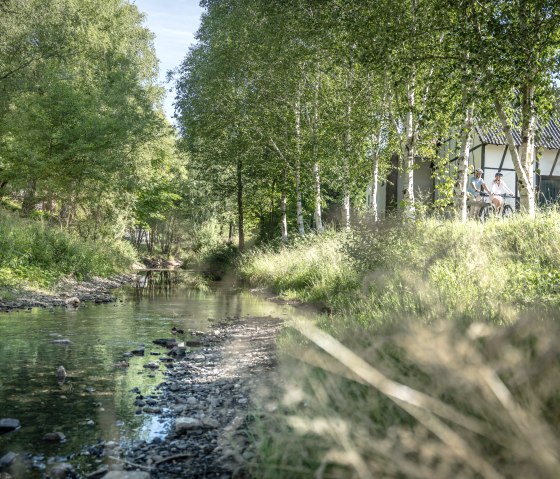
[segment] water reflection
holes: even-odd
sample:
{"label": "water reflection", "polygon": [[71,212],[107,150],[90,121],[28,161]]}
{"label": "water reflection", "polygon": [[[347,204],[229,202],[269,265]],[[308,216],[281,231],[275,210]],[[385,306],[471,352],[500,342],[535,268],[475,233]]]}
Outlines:
{"label": "water reflection", "polygon": [[[142,367],[155,359],[151,352],[164,352],[162,348],[151,343],[155,338],[172,338],[172,328],[205,331],[212,327],[211,319],[219,321],[232,317],[255,316],[284,317],[295,314],[291,308],[271,303],[251,295],[217,287],[215,291],[200,291],[187,288],[183,283],[180,271],[154,271],[143,273],[135,285],[121,289],[118,303],[101,305],[83,305],[76,309],[57,308],[53,310],[37,309],[0,315],[0,417],[18,418],[23,426],[15,433],[0,435],[0,457],[9,451],[25,454],[43,454],[49,457],[79,452],[83,446],[93,444],[99,440],[125,440],[139,438],[150,440],[163,433],[168,424],[156,416],[136,413],[134,388],[139,388],[143,395],[157,394],[156,386],[164,379],[165,366],[154,372]],[[67,437],[64,444],[47,444],[42,439],[46,433],[61,432]],[[123,354],[136,349],[145,345],[145,356],[130,357],[127,368],[116,367],[123,361]],[[18,475],[11,471],[14,478],[35,476]],[[64,383],[58,383],[64,374]]]}
{"label": "water reflection", "polygon": [[180,279],[182,276],[181,272],[177,270],[147,270],[139,273],[134,290],[136,299],[139,299],[143,297],[153,297],[162,295],[167,298],[171,295],[173,287],[180,283]]}

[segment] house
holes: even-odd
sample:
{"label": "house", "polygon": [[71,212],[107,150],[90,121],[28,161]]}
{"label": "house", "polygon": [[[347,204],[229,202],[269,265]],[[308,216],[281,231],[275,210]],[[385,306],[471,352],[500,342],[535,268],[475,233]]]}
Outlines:
{"label": "house", "polygon": [[[474,169],[481,168],[484,172],[484,177],[489,186],[497,171],[502,171],[504,182],[519,196],[518,183],[512,159],[507,146],[505,136],[500,126],[485,127],[477,124],[474,129],[473,141],[469,155],[469,165]],[[551,119],[545,127],[539,127],[536,142],[535,184],[537,189],[537,198],[540,205],[560,201],[560,119]],[[386,181],[379,185],[377,199],[381,217],[385,211],[397,205],[402,199],[406,179],[399,165],[399,156],[393,155],[391,171]],[[414,172],[415,198],[424,202],[436,200],[437,194],[431,163],[418,159]],[[439,156],[448,160],[447,168],[450,176],[455,177],[460,144],[457,139],[451,138],[441,143]],[[372,189],[370,184],[366,194],[367,205],[371,205],[371,193]],[[520,132],[512,131],[517,146],[521,143]],[[513,199],[507,199],[511,206],[515,206]]]}
{"label": "house", "polygon": [[[407,180],[399,156],[394,154],[391,159],[391,167],[387,178],[378,185],[377,196],[377,204],[380,217],[383,217],[386,211],[397,208],[404,196],[404,190]],[[415,168],[413,173],[414,177],[414,195],[416,200],[425,203],[432,203],[436,197],[435,184],[433,177],[433,164],[429,161],[423,161],[421,158],[417,158]],[[370,208],[372,200],[372,185],[370,181],[366,191],[366,206]]]}
{"label": "house", "polygon": [[[512,159],[507,146],[505,136],[500,126],[486,127],[476,125],[474,133],[473,142],[469,157],[469,164],[475,168],[483,168],[487,185],[492,181],[496,172],[500,171],[504,174],[503,179],[510,188],[518,195],[518,183]],[[560,121],[553,119],[544,127],[539,127],[536,141],[535,154],[536,159],[534,180],[537,190],[538,203],[542,205],[548,202],[554,202],[560,199],[560,131]],[[442,144],[439,156],[449,158],[449,171],[452,175],[456,170],[457,158],[460,146],[455,139],[450,139]],[[520,131],[511,130],[517,146],[521,143]]]}

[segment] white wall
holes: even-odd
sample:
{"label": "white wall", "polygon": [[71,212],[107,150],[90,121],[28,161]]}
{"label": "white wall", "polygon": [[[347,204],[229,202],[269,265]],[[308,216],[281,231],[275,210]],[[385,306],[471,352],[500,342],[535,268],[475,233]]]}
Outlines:
{"label": "white wall", "polygon": [[554,150],[544,149],[540,158],[539,159],[539,164],[540,174],[543,176],[560,176],[560,159],[557,161],[553,171],[552,170],[556,156],[559,150]]}

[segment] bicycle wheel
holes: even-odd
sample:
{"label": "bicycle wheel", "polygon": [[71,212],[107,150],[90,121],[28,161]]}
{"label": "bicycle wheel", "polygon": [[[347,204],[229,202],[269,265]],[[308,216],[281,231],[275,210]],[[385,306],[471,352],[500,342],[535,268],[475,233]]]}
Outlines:
{"label": "bicycle wheel", "polygon": [[503,209],[502,215],[504,219],[506,219],[511,217],[514,215],[514,211],[512,207],[509,205],[505,205]]}
{"label": "bicycle wheel", "polygon": [[490,219],[494,217],[494,211],[495,211],[492,205],[488,204],[487,204],[480,208],[479,217],[480,221],[485,222]]}

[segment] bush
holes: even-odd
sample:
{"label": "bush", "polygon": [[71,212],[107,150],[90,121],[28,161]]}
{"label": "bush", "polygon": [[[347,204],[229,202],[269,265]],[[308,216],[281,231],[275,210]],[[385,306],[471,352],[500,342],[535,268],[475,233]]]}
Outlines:
{"label": "bush", "polygon": [[37,221],[27,220],[5,214],[0,220],[0,286],[16,286],[29,285],[43,287],[51,286],[60,278],[68,276],[81,280],[94,276],[109,276],[129,268],[135,259],[134,249],[128,243],[116,241],[85,241],[66,232]]}

